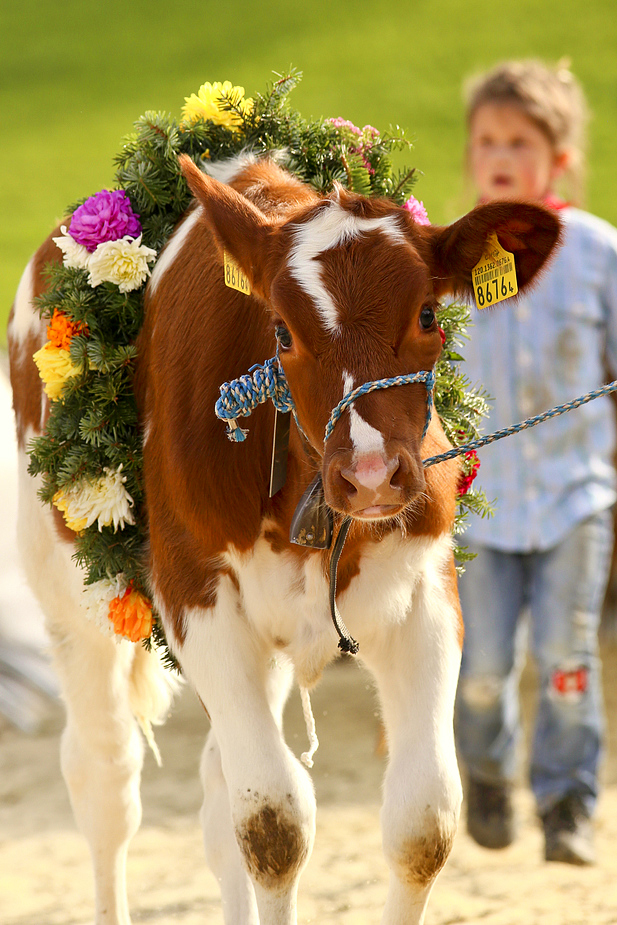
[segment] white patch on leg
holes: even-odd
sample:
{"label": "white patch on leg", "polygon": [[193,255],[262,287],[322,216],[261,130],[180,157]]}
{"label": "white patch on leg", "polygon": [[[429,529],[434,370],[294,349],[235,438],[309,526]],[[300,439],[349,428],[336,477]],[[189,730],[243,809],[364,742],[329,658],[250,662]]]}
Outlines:
{"label": "white patch on leg", "polygon": [[[387,732],[389,763],[384,782],[384,802],[381,814],[384,852],[392,873],[383,921],[421,925],[431,887],[449,852],[455,834],[462,796],[453,738],[453,711],[460,659],[458,614],[447,577],[452,540],[449,535],[435,540],[422,538],[401,543],[407,563],[416,567],[417,580],[408,598],[406,617],[397,626],[375,621],[373,632],[357,636],[361,641],[360,657],[374,675],[380,695],[383,719]],[[389,543],[381,554],[384,567],[390,570],[390,582],[396,579],[396,545]],[[373,575],[375,589],[389,587]],[[344,597],[340,608],[344,616],[346,601]]]}
{"label": "white patch on leg", "polygon": [[331,201],[328,207],[323,208],[307,223],[295,226],[294,232],[295,242],[289,256],[289,264],[292,275],[303,289],[314,301],[326,330],[331,333],[335,333],[340,323],[339,314],[335,304],[322,279],[321,267],[315,259],[323,252],[343,244],[364,233],[378,231],[387,236],[392,243],[405,244],[407,240],[393,215],[375,219],[365,219],[356,217],[345,210],[335,201]]}
{"label": "white patch on leg", "polygon": [[[385,441],[382,433],[363,419],[352,404],[348,409],[350,417],[350,436],[354,449],[354,457],[375,453],[385,455]],[[343,369],[343,391],[344,397],[354,389],[354,379]]]}

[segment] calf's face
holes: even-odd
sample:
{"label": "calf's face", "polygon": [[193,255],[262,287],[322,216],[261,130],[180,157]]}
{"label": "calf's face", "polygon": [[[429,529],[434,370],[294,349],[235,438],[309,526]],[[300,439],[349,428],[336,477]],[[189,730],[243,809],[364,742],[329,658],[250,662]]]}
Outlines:
{"label": "calf's face", "polygon": [[273,222],[239,194],[200,173],[190,160],[182,158],[182,167],[193,192],[204,207],[207,220],[220,247],[233,255],[251,281],[255,291],[268,302],[283,367],[302,430],[321,461],[325,498],[332,509],[365,521],[394,517],[422,497],[425,485],[420,448],[427,420],[427,387],[421,382],[364,393],[343,413],[324,444],[325,429],[332,411],[347,393],[368,382],[432,369],[442,349],[438,322],[439,298],[446,293],[464,297],[472,293],[471,272],[482,256],[489,235],[495,231],[503,247],[515,254],[519,291],[524,290],[544,264],[559,238],[559,222],[553,213],[528,203],[494,203],[477,208],[454,224],[443,228],[417,225],[406,212],[386,201],[369,200],[338,188],[329,196],[281,222]]}
{"label": "calf's face", "polygon": [[280,358],[295,402],[299,422],[321,459],[325,497],[331,508],[366,520],[396,515],[425,489],[419,447],[427,415],[427,390],[422,382],[363,394],[341,416],[324,446],[324,433],[332,411],[348,393],[368,382],[432,369],[442,347],[436,316],[438,306],[428,268],[405,231],[400,210],[341,193],[324,201],[284,229],[286,257],[269,287]]}

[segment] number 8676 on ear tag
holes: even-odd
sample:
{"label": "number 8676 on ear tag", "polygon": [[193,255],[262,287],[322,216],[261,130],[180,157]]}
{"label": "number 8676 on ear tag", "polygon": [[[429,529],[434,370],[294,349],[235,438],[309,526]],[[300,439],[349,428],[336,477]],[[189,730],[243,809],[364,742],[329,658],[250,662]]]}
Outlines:
{"label": "number 8676 on ear tag", "polygon": [[247,277],[232,257],[225,251],[223,255],[224,263],[224,277],[225,285],[247,295],[251,295],[251,287]]}
{"label": "number 8676 on ear tag", "polygon": [[517,294],[518,289],[514,256],[502,247],[494,231],[488,237],[482,257],[471,273],[477,307],[481,309],[509,298]]}

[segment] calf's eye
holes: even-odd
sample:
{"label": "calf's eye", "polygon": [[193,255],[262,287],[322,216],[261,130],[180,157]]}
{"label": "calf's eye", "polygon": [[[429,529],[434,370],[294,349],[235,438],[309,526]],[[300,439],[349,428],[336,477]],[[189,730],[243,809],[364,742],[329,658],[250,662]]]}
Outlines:
{"label": "calf's eye", "polygon": [[281,348],[288,349],[292,346],[292,336],[288,329],[283,324],[277,324],[275,328],[275,335]]}
{"label": "calf's eye", "polygon": [[421,310],[420,317],[420,324],[423,329],[427,330],[434,324],[435,320],[435,313],[432,307],[426,306]]}

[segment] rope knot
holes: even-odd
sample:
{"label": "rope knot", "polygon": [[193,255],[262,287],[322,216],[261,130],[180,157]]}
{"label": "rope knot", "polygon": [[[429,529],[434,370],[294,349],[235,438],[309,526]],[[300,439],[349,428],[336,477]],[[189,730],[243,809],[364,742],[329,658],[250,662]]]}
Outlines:
{"label": "rope knot", "polygon": [[220,397],[216,403],[215,410],[217,417],[227,422],[227,435],[231,441],[240,442],[245,441],[248,430],[241,428],[236,421],[237,417],[250,415],[256,407],[270,399],[279,412],[284,413],[291,411],[294,407],[285,376],[276,356],[261,365],[257,364],[250,368],[249,372],[230,382],[223,383],[220,387]]}

